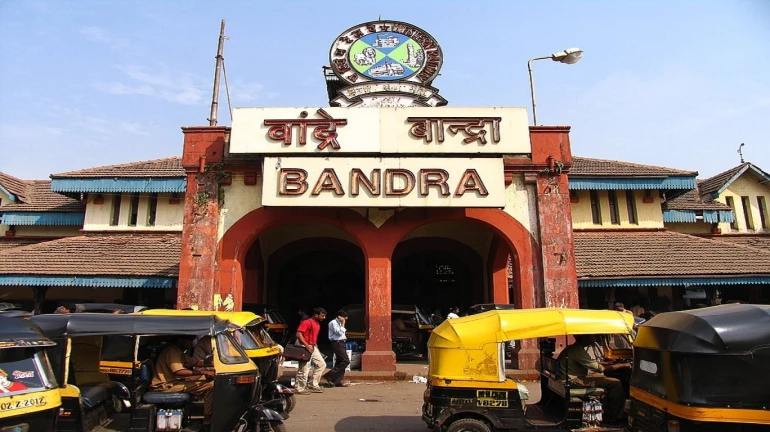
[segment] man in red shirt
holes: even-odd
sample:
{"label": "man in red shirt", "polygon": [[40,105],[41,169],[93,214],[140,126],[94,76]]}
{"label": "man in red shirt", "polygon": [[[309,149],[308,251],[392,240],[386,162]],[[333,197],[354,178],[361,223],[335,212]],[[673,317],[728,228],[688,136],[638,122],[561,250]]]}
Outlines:
{"label": "man in red shirt", "polygon": [[[300,361],[296,378],[296,386],[298,394],[322,393],[319,383],[324,371],[326,364],[317,346],[317,342],[320,331],[320,324],[326,317],[327,312],[324,308],[317,307],[313,309],[311,318],[302,321],[297,330],[297,345],[303,346],[311,355],[309,361]],[[314,369],[311,378],[309,375],[311,362]]]}

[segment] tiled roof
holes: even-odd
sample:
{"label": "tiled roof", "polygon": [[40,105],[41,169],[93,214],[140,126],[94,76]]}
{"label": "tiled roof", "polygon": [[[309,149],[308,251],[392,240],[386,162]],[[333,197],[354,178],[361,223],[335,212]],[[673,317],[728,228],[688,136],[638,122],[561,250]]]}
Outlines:
{"label": "tiled roof", "polygon": [[14,212],[85,212],[85,204],[79,201],[51,191],[51,180],[32,180],[25,182],[26,186],[25,196],[23,202],[10,204],[0,207],[0,213],[13,211]]}
{"label": "tiled roof", "polygon": [[25,196],[27,185],[24,180],[22,180],[4,173],[0,172],[0,185],[12,194],[18,196],[21,200]]}
{"label": "tiled roof", "polygon": [[725,242],[706,239],[669,231],[651,232],[611,231],[574,233],[578,278],[677,277],[700,276],[770,275],[770,252],[765,252],[749,247]]}
{"label": "tiled roof", "polygon": [[42,243],[6,250],[0,253],[0,275],[52,275],[137,276],[178,277],[181,250],[179,234],[104,234],[69,237]]}
{"label": "tiled roof", "polygon": [[[708,196],[701,196],[698,189],[693,189],[672,199],[668,199],[666,203],[666,209],[675,210],[712,210],[731,211],[730,207],[724,204],[714,201]],[[697,186],[701,187],[701,181]]]}
{"label": "tiled roof", "polygon": [[713,240],[727,242],[760,249],[770,252],[770,235],[731,235],[727,236],[718,236],[712,237]]}
{"label": "tiled roof", "polygon": [[125,178],[168,177],[185,177],[185,172],[182,164],[181,157],[170,157],[162,159],[129,163],[91,168],[50,175],[52,179],[61,178],[110,178],[121,177]]}
{"label": "tiled roof", "polygon": [[626,162],[579,157],[574,157],[572,166],[570,170],[570,176],[599,176],[622,177],[645,177],[678,176],[696,176],[698,171],[688,171],[656,166],[644,165]]}
{"label": "tiled roof", "polygon": [[36,244],[53,240],[47,237],[33,238],[26,237],[22,238],[10,237],[0,237],[0,253],[1,253],[9,249]]}
{"label": "tiled roof", "polygon": [[701,194],[708,195],[717,192],[722,188],[739,172],[745,168],[748,167],[752,168],[756,170],[766,177],[770,177],[768,174],[756,166],[748,162],[745,162],[740,165],[718,174],[705,180],[700,184]]}

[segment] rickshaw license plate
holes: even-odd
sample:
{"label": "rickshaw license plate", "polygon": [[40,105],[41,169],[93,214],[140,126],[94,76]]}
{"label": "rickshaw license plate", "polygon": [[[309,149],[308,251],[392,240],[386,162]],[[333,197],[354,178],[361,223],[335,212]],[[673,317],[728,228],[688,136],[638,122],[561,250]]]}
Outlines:
{"label": "rickshaw license plate", "polygon": [[23,399],[12,401],[6,401],[0,402],[0,412],[26,408],[31,407],[37,406],[45,404],[45,397],[34,397],[32,398]]}
{"label": "rickshaw license plate", "polygon": [[476,405],[480,407],[491,407],[508,408],[508,391],[483,390],[477,390],[477,398]]}

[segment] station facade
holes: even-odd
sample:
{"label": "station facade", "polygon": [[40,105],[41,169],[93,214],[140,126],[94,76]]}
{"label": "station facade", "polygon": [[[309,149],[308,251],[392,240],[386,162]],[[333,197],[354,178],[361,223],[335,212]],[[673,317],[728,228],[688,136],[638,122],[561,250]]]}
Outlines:
{"label": "station facade", "polygon": [[[337,97],[330,92],[330,107],[248,108],[234,110],[232,127],[185,127],[183,161],[187,179],[177,306],[212,310],[222,301],[231,302],[236,310],[253,303],[277,303],[287,308],[320,305],[332,311],[347,304],[365,304],[368,342],[361,362],[364,370],[395,370],[395,358],[391,348],[391,304],[409,304],[430,310],[444,310],[456,304],[513,303],[519,308],[550,306],[577,307],[578,303],[567,174],[572,163],[568,127],[530,127],[524,108],[477,107],[449,108],[431,85],[441,66],[441,49],[431,36],[410,24],[385,21],[361,24],[341,34],[329,51]],[[532,368],[537,355],[534,347],[523,346],[519,355],[519,367]]]}

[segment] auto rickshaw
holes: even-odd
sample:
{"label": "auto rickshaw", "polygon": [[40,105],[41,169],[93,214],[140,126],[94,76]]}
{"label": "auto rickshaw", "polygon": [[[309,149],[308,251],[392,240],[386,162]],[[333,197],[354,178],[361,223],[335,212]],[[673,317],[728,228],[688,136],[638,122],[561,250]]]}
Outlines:
{"label": "auto rickshaw", "polygon": [[282,315],[277,307],[273,305],[264,304],[244,303],[242,309],[253,313],[266,319],[266,329],[273,340],[280,344],[285,346],[294,337],[294,333],[290,331],[288,323]]}
{"label": "auto rickshaw", "polygon": [[[213,392],[214,405],[211,432],[276,431],[285,431],[281,415],[277,412],[259,405],[257,389],[259,378],[255,365],[247,356],[232,335],[234,325],[212,316],[185,317],[98,314],[84,313],[79,314],[33,316],[29,319],[39,325],[45,335],[58,342],[59,351],[49,348],[54,371],[62,385],[61,391],[62,403],[56,425],[56,431],[143,431],[178,430],[189,425],[192,416],[200,407],[189,394],[153,391],[149,388],[157,356],[170,341],[180,336],[210,336],[212,343],[212,353],[208,363],[215,372]],[[110,380],[107,374],[99,371],[103,340],[112,336],[120,336],[134,341],[135,362],[141,366],[132,370],[131,386]]]}
{"label": "auto rickshaw", "polygon": [[[584,427],[600,427],[601,399],[603,388],[579,388],[562,371],[560,361],[566,365],[568,358],[552,358],[556,344],[554,338],[572,335],[617,335],[629,337],[633,324],[633,315],[614,311],[607,311],[543,308],[516,310],[494,310],[445,321],[435,328],[428,342],[429,354],[429,376],[422,409],[422,418],[430,428],[448,432],[539,429],[558,430],[572,430]],[[506,377],[504,354],[505,344],[510,341],[541,338],[540,370],[542,398],[537,404],[527,405],[528,391],[522,384]],[[600,430],[621,430],[604,427]]]}
{"label": "auto rickshaw", "polygon": [[57,381],[49,363],[45,348],[56,345],[53,341],[42,335],[39,328],[25,319],[13,316],[0,315],[0,432],[29,432],[50,430],[56,419],[56,415],[61,404]]}
{"label": "auto rickshaw", "polygon": [[693,310],[661,313],[638,327],[638,333],[634,343],[634,367],[631,379],[631,405],[629,413],[629,430],[634,431],[656,432],[717,431],[749,431],[770,430],[770,305],[729,304]]}
{"label": "auto rickshaw", "polygon": [[[264,404],[276,399],[283,399],[285,403],[285,413],[290,413],[296,405],[296,397],[291,388],[278,382],[279,364],[282,351],[272,339],[266,330],[267,320],[251,312],[233,312],[157,309],[148,309],[137,313],[147,315],[180,316],[208,316],[213,315],[246,330],[234,332],[241,346],[252,361],[257,365],[261,378],[261,400]],[[273,409],[279,410],[278,406],[269,406]]]}

